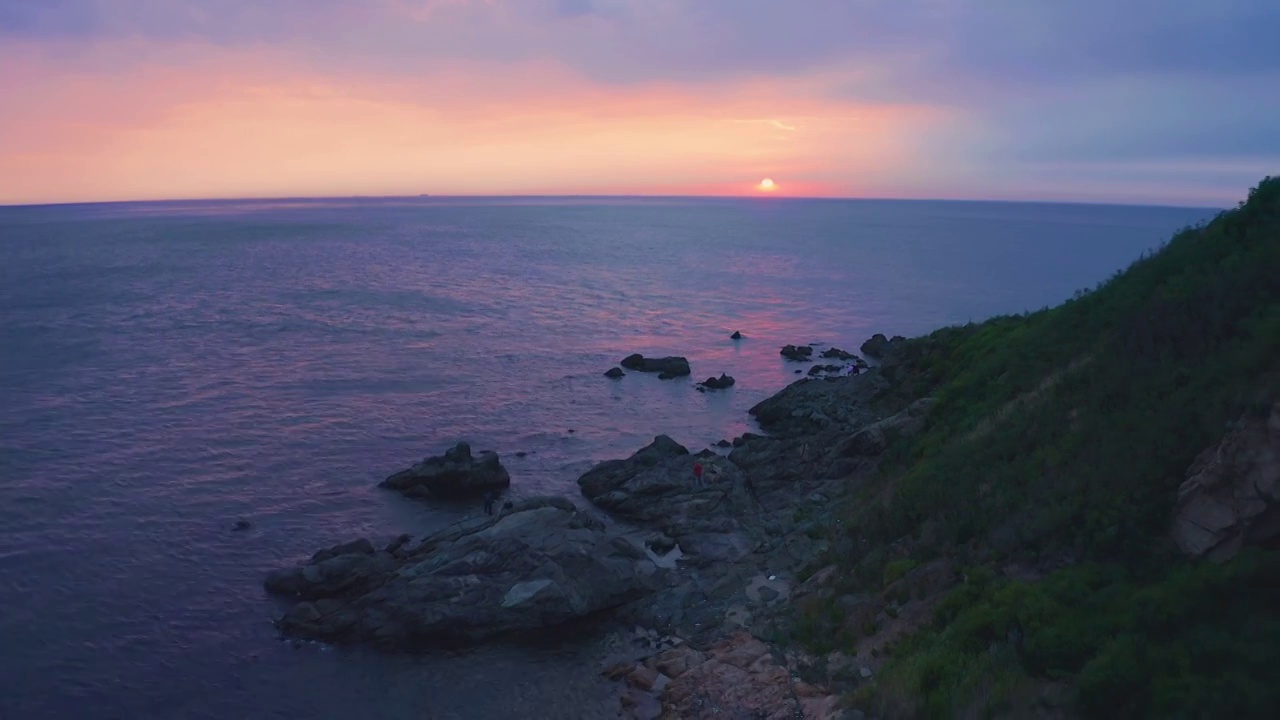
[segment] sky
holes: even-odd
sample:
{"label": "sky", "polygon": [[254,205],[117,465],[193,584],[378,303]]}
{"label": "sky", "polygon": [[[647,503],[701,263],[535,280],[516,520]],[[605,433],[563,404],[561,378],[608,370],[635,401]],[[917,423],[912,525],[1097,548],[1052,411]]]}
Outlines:
{"label": "sky", "polygon": [[754,195],[766,176],[779,196],[993,199],[1229,206],[1266,175],[1280,173],[1280,3],[1275,0],[134,0],[0,0],[0,204],[187,198],[449,194]]}

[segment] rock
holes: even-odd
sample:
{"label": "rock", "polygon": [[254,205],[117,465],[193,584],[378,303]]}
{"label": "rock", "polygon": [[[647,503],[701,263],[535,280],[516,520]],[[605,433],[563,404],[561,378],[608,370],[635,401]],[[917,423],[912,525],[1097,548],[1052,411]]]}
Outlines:
{"label": "rock", "polygon": [[605,669],[601,674],[610,680],[617,681],[622,679],[635,669],[636,664],[628,662],[618,662]]}
{"label": "rock", "polygon": [[658,373],[660,379],[671,379],[676,377],[687,376],[691,374],[691,369],[686,358],[677,356],[658,358],[647,358],[639,354],[633,354],[622,360],[620,364],[624,368],[643,372]]}
{"label": "rock", "polygon": [[520,458],[526,458],[529,453],[525,451],[520,451],[515,453],[514,452],[515,457]]}
{"label": "rock", "polygon": [[820,354],[820,357],[827,359],[837,359],[843,361],[848,361],[857,359],[857,356],[851,353],[833,347],[826,350]]}
{"label": "rock", "polygon": [[656,670],[642,665],[635,667],[626,677],[627,683],[631,686],[646,691],[652,690],[658,682],[659,678],[659,674]]}
{"label": "rock", "polygon": [[806,361],[810,360],[813,353],[813,348],[806,345],[797,346],[789,344],[783,347],[780,352],[783,357],[789,360],[796,361]]}
{"label": "rock", "polygon": [[891,339],[886,338],[883,334],[877,333],[863,343],[860,349],[863,355],[875,359],[884,360],[888,359],[902,347],[908,343],[903,336],[895,336]]}
{"label": "rock", "polygon": [[449,529],[428,537],[401,558],[384,552],[356,551],[330,556],[269,575],[264,585],[270,592],[300,599],[277,623],[289,635],[333,641],[367,642],[396,650],[479,641],[497,634],[559,625],[633,601],[663,584],[663,576],[641,549],[561,498],[535,498],[516,502],[511,511],[496,519]]}
{"label": "rock", "polygon": [[862,679],[869,679],[873,676],[872,670],[868,667],[865,666],[861,667],[859,673]]}
{"label": "rock", "polygon": [[[751,544],[743,537],[738,519],[752,514],[753,503],[745,488],[745,477],[733,463],[708,450],[691,457],[687,449],[664,434],[625,460],[610,460],[599,464],[580,477],[578,482],[584,496],[595,505],[630,522],[650,525],[678,541],[686,555],[698,555],[718,559],[738,558],[750,550]],[[693,471],[695,461],[705,466],[702,482],[696,482]]]}
{"label": "rock", "polygon": [[701,663],[694,656],[670,663],[673,670],[683,664],[683,671],[673,678],[662,694],[663,718],[725,717],[730,718],[760,718],[770,720],[789,720],[797,717],[833,719],[839,717],[838,696],[819,697],[817,690],[808,691],[803,701],[793,687],[793,681],[787,669],[775,661],[766,645],[747,633],[740,631],[711,647]]}
{"label": "rock", "polygon": [[794,374],[802,374],[803,371],[799,369],[795,369],[797,370],[794,370]]}
{"label": "rock", "polygon": [[1172,530],[1173,539],[1184,553],[1194,558],[1204,557],[1214,561],[1224,561],[1236,555],[1243,546],[1268,544],[1280,539],[1280,401],[1273,404],[1267,417],[1243,417],[1216,445],[1201,452],[1187,471],[1187,478],[1179,488]]}
{"label": "rock", "polygon": [[728,440],[724,439],[720,439],[716,444],[717,447],[726,448],[732,447],[732,443]]}
{"label": "rock", "polygon": [[706,658],[703,654],[687,646],[682,645],[659,654],[655,660],[655,669],[661,673],[671,678],[677,678],[693,667],[705,662]]}
{"label": "rock", "polygon": [[735,385],[735,379],[723,373],[719,378],[711,377],[699,384],[709,389],[724,389]]}
{"label": "rock", "polygon": [[615,379],[624,377],[625,373],[622,369],[618,367],[614,367],[604,373],[604,376],[610,378]]}
{"label": "rock", "polygon": [[334,546],[330,548],[318,551],[312,555],[312,561],[318,563],[331,558],[350,554],[367,555],[375,552],[375,548],[369,540],[362,538],[351,542]]}
{"label": "rock", "polygon": [[765,437],[763,436],[751,433],[744,433],[744,434],[733,439],[732,446],[736,448],[744,445],[754,439],[759,439]]}
{"label": "rock", "polygon": [[734,340],[739,340],[743,338],[742,334],[738,331],[736,331],[729,337]]}
{"label": "rock", "polygon": [[752,407],[749,411],[765,429],[779,436],[807,435],[828,428],[844,430],[852,430],[879,420],[877,411],[873,407],[873,400],[889,384],[875,369],[859,377],[836,377],[822,382],[798,381]]}
{"label": "rock", "polygon": [[935,401],[931,398],[922,398],[895,415],[864,427],[848,438],[839,448],[840,454],[846,457],[871,456],[880,454],[887,448],[890,435],[901,437],[915,435],[923,429],[925,420]]}
{"label": "rock", "polygon": [[658,555],[665,555],[675,548],[677,544],[674,540],[664,535],[657,535],[651,537],[646,541],[646,545]]}
{"label": "rock", "polygon": [[388,477],[380,486],[396,490],[410,497],[431,497],[447,499],[461,499],[483,495],[488,491],[506,489],[510,484],[510,477],[506,469],[502,466],[496,453],[486,451],[473,458],[468,443],[460,442],[440,457],[428,457],[417,465]]}
{"label": "rock", "polygon": [[245,531],[251,529],[252,525],[249,521],[244,519],[241,519],[236,521],[232,527],[232,531]]}
{"label": "rock", "polygon": [[828,365],[813,365],[808,371],[808,376],[814,376],[826,373],[842,373],[843,367],[838,365],[830,364]]}

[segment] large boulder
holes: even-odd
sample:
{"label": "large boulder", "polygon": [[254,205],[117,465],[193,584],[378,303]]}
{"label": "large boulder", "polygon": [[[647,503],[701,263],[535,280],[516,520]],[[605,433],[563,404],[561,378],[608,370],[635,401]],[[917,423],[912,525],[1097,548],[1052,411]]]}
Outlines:
{"label": "large boulder", "polygon": [[833,347],[826,350],[821,353],[820,357],[827,359],[835,359],[843,361],[848,361],[857,359],[857,356],[838,348]]}
{"label": "large boulder", "polygon": [[819,382],[800,380],[748,409],[762,427],[775,434],[787,436],[807,434],[829,428],[852,429],[860,427],[880,419],[872,407],[875,396],[885,389],[887,384],[879,372],[873,369],[859,377],[851,376],[832,378]]}
{"label": "large boulder", "polygon": [[522,501],[496,518],[434,534],[414,543],[401,540],[381,552],[362,545],[341,546],[347,551],[269,575],[264,585],[269,592],[298,600],[276,624],[289,635],[342,642],[369,642],[386,648],[405,649],[473,642],[504,633],[544,628],[570,622],[636,600],[662,585],[663,577],[641,547],[576,509],[564,498],[540,498]]}
{"label": "large boulder", "polygon": [[[616,516],[637,524],[653,526],[676,540],[687,555],[702,555],[715,560],[736,560],[750,550],[753,530],[744,529],[741,521],[757,514],[745,477],[733,463],[707,450],[692,456],[687,449],[663,434],[625,460],[610,460],[599,464],[580,477],[578,482],[584,496],[594,504]],[[696,480],[693,469],[696,462],[705,467],[702,481]]]}
{"label": "large boulder", "polygon": [[510,477],[496,453],[486,451],[473,458],[469,444],[460,442],[441,456],[429,457],[410,468],[392,475],[382,482],[381,486],[396,490],[410,497],[430,497],[446,499],[464,499],[507,488],[510,484]]}
{"label": "large boulder", "polygon": [[863,355],[875,359],[884,360],[899,348],[906,344],[906,339],[901,336],[896,336],[891,339],[882,334],[877,333],[861,345],[860,349]]}
{"label": "large boulder", "polygon": [[646,358],[640,354],[633,354],[623,359],[620,364],[624,368],[644,372],[659,373],[659,379],[669,379],[691,375],[691,369],[686,358],[677,356],[658,358]]}
{"label": "large boulder", "polygon": [[710,377],[698,384],[708,389],[726,389],[733,386],[736,382],[734,378],[723,373],[718,378]]}
{"label": "large boulder", "polygon": [[1267,417],[1244,417],[1218,444],[1203,451],[1189,468],[1186,479],[1179,489],[1172,530],[1173,538],[1182,551],[1192,557],[1225,560],[1233,556],[1245,545],[1274,543],[1280,536],[1280,402],[1272,405]]}
{"label": "large boulder", "polygon": [[780,350],[780,354],[785,358],[789,360],[801,362],[810,360],[813,353],[813,347],[806,345],[797,346],[788,344]]}

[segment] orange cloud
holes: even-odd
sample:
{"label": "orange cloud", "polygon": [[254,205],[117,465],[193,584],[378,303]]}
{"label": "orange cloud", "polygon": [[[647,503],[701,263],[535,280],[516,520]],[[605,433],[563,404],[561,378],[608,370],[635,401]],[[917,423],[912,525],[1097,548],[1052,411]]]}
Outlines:
{"label": "orange cloud", "polygon": [[753,194],[760,177],[774,177],[785,195],[872,195],[919,164],[915,139],[946,117],[929,107],[828,101],[813,86],[821,78],[746,79],[711,87],[665,82],[626,86],[602,86],[555,64],[450,64],[424,75],[316,72],[286,54],[262,49],[225,49],[212,46],[157,46],[124,41],[92,48],[75,62],[42,49],[17,45],[0,51],[0,92],[8,106],[0,115],[0,203],[96,200],[323,195],[466,194]]}

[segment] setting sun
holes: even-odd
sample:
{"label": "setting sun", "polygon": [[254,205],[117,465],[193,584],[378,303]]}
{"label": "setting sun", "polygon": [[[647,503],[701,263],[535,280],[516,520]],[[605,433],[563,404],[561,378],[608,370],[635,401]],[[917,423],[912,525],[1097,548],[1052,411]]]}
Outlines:
{"label": "setting sun", "polygon": [[762,192],[771,192],[777,189],[775,182],[770,178],[766,178],[761,181],[757,187],[758,190]]}

